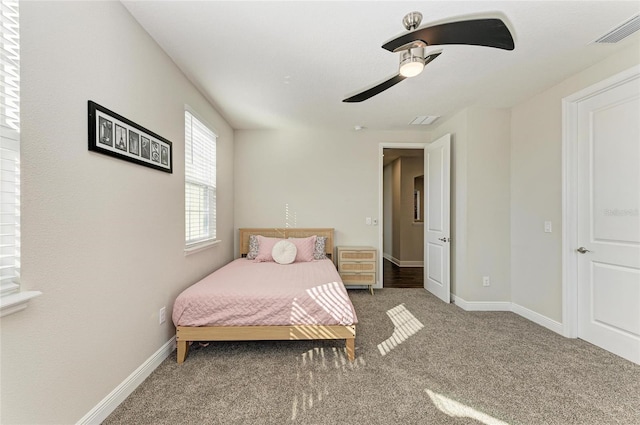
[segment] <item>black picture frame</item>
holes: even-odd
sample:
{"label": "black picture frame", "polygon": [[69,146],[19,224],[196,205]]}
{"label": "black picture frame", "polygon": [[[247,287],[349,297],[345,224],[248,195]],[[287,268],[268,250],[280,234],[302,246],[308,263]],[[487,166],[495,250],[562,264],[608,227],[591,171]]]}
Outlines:
{"label": "black picture frame", "polygon": [[89,100],[88,105],[88,149],[92,151],[169,173],[173,173],[173,159],[171,142],[124,117],[94,102]]}

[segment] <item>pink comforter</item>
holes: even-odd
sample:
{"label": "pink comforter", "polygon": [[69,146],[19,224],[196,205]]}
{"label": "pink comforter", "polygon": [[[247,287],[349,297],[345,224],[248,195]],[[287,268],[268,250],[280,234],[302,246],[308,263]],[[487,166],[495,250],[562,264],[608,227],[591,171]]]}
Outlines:
{"label": "pink comforter", "polygon": [[323,260],[282,265],[274,262],[264,262],[258,263],[244,259],[237,259],[194,284],[179,295],[174,304],[172,317],[175,326],[254,326],[277,325],[349,325],[357,323],[356,315],[345,288],[335,267],[331,260]]}

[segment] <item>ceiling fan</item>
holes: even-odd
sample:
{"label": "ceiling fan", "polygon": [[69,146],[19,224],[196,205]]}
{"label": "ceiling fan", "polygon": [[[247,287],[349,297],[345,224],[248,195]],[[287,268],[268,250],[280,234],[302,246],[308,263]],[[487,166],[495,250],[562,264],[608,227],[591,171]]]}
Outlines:
{"label": "ceiling fan", "polygon": [[422,20],[422,14],[418,12],[411,12],[404,17],[403,24],[409,32],[392,39],[381,47],[391,52],[400,52],[400,64],[398,73],[382,82],[361,91],[343,100],[343,102],[361,102],[370,98],[406,79],[420,74],[426,65],[437,58],[442,53],[441,51],[433,52],[425,56],[425,48],[428,46],[454,44],[483,46],[511,50],[515,49],[512,35],[502,20],[495,18],[459,21],[418,28]]}

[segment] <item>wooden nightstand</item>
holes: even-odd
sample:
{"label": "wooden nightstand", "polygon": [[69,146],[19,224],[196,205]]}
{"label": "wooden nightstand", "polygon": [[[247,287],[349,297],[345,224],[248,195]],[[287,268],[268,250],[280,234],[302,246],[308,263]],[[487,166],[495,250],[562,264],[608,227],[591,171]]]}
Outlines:
{"label": "wooden nightstand", "polygon": [[338,271],[345,285],[368,285],[372,295],[373,293],[373,285],[375,285],[377,280],[377,251],[374,247],[360,246],[337,246],[337,261]]}

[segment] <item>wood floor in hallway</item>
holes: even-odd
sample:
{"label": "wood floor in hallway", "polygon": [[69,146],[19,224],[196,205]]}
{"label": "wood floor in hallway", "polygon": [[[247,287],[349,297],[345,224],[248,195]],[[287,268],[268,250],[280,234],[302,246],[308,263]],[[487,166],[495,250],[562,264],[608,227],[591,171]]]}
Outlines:
{"label": "wood floor in hallway", "polygon": [[422,288],[424,279],[424,271],[423,267],[400,267],[385,258],[383,261],[383,270],[384,274],[383,279],[383,286],[386,288]]}

